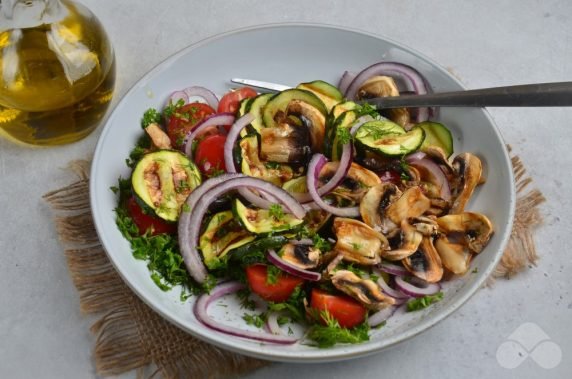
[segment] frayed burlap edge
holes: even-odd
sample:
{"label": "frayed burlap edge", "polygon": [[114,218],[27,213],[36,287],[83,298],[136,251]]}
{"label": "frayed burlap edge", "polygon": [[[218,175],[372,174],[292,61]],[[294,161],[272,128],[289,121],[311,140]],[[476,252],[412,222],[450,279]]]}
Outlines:
{"label": "frayed burlap edge", "polygon": [[[45,194],[44,198],[56,212],[55,222],[58,235],[65,248],[65,254],[72,279],[79,292],[81,311],[90,314],[100,314],[101,318],[90,328],[95,336],[94,356],[98,375],[115,375],[136,369],[139,377],[149,366],[156,366],[157,370],[152,376],[159,374],[165,378],[215,378],[234,377],[269,364],[267,362],[224,351],[194,338],[166,321],[147,306],[126,286],[113,267],[99,242],[92,219],[89,202],[89,161],[73,161],[69,167],[78,175],[79,180],[64,188]],[[543,220],[538,208],[545,199],[539,190],[526,191],[532,180],[527,175],[521,159],[514,155],[512,162],[516,182],[517,198],[514,225],[508,245],[501,260],[489,280],[488,285],[496,278],[509,278],[536,262],[538,258],[532,232]]]}
{"label": "frayed burlap edge", "polygon": [[78,181],[64,188],[45,194],[44,198],[56,212],[55,223],[57,232],[63,245],[71,277],[79,293],[81,311],[88,314],[98,314],[101,318],[90,328],[95,337],[94,355],[97,374],[104,376],[116,375],[135,369],[140,378],[144,372],[157,368],[152,377],[159,375],[164,378],[220,378],[235,377],[268,364],[263,361],[228,352],[196,339],[166,321],[140,300],[124,283],[113,267],[99,242],[91,216],[89,198],[88,161],[74,161],[69,166],[79,177]]}

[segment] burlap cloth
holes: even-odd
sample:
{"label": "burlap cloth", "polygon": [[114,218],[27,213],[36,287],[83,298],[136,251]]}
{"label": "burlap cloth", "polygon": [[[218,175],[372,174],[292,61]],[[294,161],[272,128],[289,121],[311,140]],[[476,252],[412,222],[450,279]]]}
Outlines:
{"label": "burlap cloth", "polygon": [[[139,377],[160,375],[165,378],[212,378],[235,377],[268,364],[267,362],[228,352],[196,339],[163,319],[140,300],[124,283],[110,262],[98,239],[92,219],[89,201],[89,180],[88,176],[90,161],[73,161],[69,166],[80,178],[68,186],[45,194],[44,198],[54,209],[56,228],[64,250],[71,276],[80,296],[80,310],[87,314],[96,314],[101,318],[90,328],[95,337],[94,356],[97,373],[104,376],[115,375],[136,369]],[[534,265],[538,258],[532,235],[534,228],[542,222],[538,207],[545,199],[538,190],[526,190],[532,179],[527,177],[522,163],[518,157],[513,157],[512,162],[516,180],[517,196],[516,213],[510,241],[500,262],[488,284],[495,278],[509,278],[529,266]]]}

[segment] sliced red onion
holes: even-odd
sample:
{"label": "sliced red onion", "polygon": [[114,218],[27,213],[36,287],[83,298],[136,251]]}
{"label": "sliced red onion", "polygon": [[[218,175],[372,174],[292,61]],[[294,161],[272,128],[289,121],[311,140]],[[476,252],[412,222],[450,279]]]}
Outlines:
{"label": "sliced red onion", "polygon": [[200,255],[196,249],[191,249],[191,245],[194,246],[196,241],[191,242],[189,231],[192,226],[198,231],[201,220],[198,221],[198,227],[196,220],[191,219],[192,211],[200,198],[215,187],[233,178],[240,177],[240,174],[224,174],[208,180],[204,182],[198,187],[193,190],[186,200],[185,204],[187,205],[190,211],[182,211],[179,218],[178,225],[178,240],[180,247],[180,252],[184,259],[187,269],[191,275],[198,283],[202,283],[206,280],[207,272]]}
{"label": "sliced red onion", "polygon": [[384,262],[379,265],[379,269],[384,272],[394,275],[399,276],[404,276],[409,275],[409,272],[402,266]]}
{"label": "sliced red onion", "polygon": [[[416,70],[412,67],[401,63],[393,62],[379,62],[368,67],[359,73],[357,75],[348,87],[345,93],[345,97],[351,100],[355,100],[359,89],[365,81],[374,76],[380,75],[391,76],[399,76],[406,80],[412,87],[415,93],[419,95],[423,94],[427,94],[429,90],[426,79]],[[416,122],[421,122],[429,120],[429,109],[425,107],[419,107],[417,113],[416,118]]]}
{"label": "sliced red onion", "polygon": [[422,288],[414,285],[404,280],[404,277],[400,276],[396,276],[395,281],[396,287],[402,292],[408,295],[415,297],[421,297],[434,294],[440,291],[441,287],[438,283],[428,283],[427,287]]}
{"label": "sliced red onion", "polygon": [[[198,282],[202,284],[206,279],[207,274],[197,249],[201,222],[211,203],[224,193],[244,187],[248,187],[266,192],[280,200],[284,207],[296,217],[302,219],[305,215],[306,211],[288,192],[272,184],[261,179],[249,177],[241,174],[234,174],[234,177],[229,178],[227,174],[207,180],[200,186],[192,192],[185,202],[190,211],[182,211],[179,220],[178,231],[180,250],[188,270],[192,277]],[[201,194],[194,197],[196,191]],[[217,182],[213,185],[211,181]]]}
{"label": "sliced red onion", "polygon": [[189,99],[193,97],[200,97],[204,99],[210,107],[216,110],[218,107],[219,101],[215,94],[206,88],[199,86],[192,86],[187,88],[182,91],[188,96]]}
{"label": "sliced red onion", "polygon": [[194,307],[194,313],[197,319],[206,326],[214,330],[227,334],[259,341],[280,344],[293,344],[297,342],[297,338],[279,335],[274,335],[266,333],[254,332],[237,328],[219,323],[210,317],[207,312],[210,304],[225,295],[237,292],[246,286],[239,282],[233,281],[217,285],[211,292],[211,294],[202,294],[197,300]]}
{"label": "sliced red onion", "polygon": [[387,284],[383,278],[384,277],[380,277],[377,282],[377,283],[382,289],[384,293],[395,299],[407,299],[411,296],[405,294],[398,290],[396,290],[392,288]]}
{"label": "sliced red onion", "polygon": [[451,200],[451,191],[449,183],[445,174],[443,171],[436,163],[429,159],[423,158],[420,159],[422,153],[420,154],[416,153],[409,156],[405,159],[407,163],[415,168],[423,169],[429,173],[432,177],[431,182],[439,188],[440,192],[440,196],[442,199],[447,201]]}
{"label": "sliced red onion", "polygon": [[352,72],[346,71],[345,70],[338,84],[338,88],[343,95],[347,90],[347,89],[356,76],[356,74]]}
{"label": "sliced red onion", "polygon": [[307,187],[312,198],[317,205],[324,210],[335,215],[343,217],[357,217],[360,215],[359,211],[359,207],[349,207],[341,208],[329,205],[321,198],[317,190],[317,179],[320,172],[326,161],[325,155],[320,154],[315,154],[310,161],[308,168],[307,181]]}
{"label": "sliced red onion", "polygon": [[184,104],[187,104],[189,100],[188,96],[187,95],[184,91],[176,91],[172,93],[169,98],[169,102],[172,104],[176,104],[180,101],[178,100],[183,100]]}
{"label": "sliced red onion", "polygon": [[192,131],[185,137],[184,144],[184,151],[187,156],[191,157],[192,153],[192,144],[193,140],[205,132],[210,128],[215,128],[220,125],[231,125],[235,122],[235,117],[233,113],[219,113],[207,117],[199,123],[193,127]]}
{"label": "sliced red onion", "polygon": [[300,277],[305,280],[314,281],[318,281],[322,278],[320,273],[302,269],[282,259],[273,249],[268,251],[267,259],[277,267],[282,270],[294,276]]}
{"label": "sliced red onion", "polygon": [[427,154],[423,152],[419,151],[418,151],[407,156],[406,159],[408,162],[413,161],[415,161],[423,159],[427,157]]}
{"label": "sliced red onion", "polygon": [[375,327],[379,325],[385,321],[394,314],[394,313],[397,308],[396,306],[389,306],[379,311],[368,317],[368,323],[370,327]]}
{"label": "sliced red onion", "polygon": [[267,319],[265,325],[266,330],[270,333],[274,335],[283,335],[282,330],[279,325],[278,322],[279,312],[270,312],[272,313],[268,314]]}
{"label": "sliced red onion", "polygon": [[288,242],[294,245],[314,245],[314,243],[312,239],[306,238],[306,239],[295,240],[291,240]]}

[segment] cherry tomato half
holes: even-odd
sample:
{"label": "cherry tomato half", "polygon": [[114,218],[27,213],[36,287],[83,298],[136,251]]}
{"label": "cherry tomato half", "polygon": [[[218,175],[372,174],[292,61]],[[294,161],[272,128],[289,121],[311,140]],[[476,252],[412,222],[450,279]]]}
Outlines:
{"label": "cherry tomato half", "polygon": [[167,132],[172,144],[176,148],[181,148],[185,137],[193,128],[196,125],[205,118],[215,113],[214,109],[207,104],[195,102],[187,104],[178,109],[170,118],[167,127]]}
{"label": "cherry tomato half", "polygon": [[127,200],[127,208],[130,215],[139,230],[140,235],[145,234],[148,229],[151,229],[151,235],[164,234],[173,234],[177,232],[177,223],[169,223],[157,217],[144,213],[142,209],[133,196]]}
{"label": "cherry tomato half", "polygon": [[207,136],[199,142],[195,150],[194,159],[197,166],[204,175],[209,176],[221,170],[225,171],[224,146],[226,140],[226,136],[218,134]]}
{"label": "cherry tomato half", "polygon": [[249,87],[242,87],[242,88],[229,92],[223,96],[219,103],[217,111],[219,113],[224,112],[228,112],[235,113],[237,110],[241,101],[246,98],[250,98],[255,97],[258,95],[256,91]]}
{"label": "cherry tomato half", "polygon": [[354,327],[364,322],[367,311],[360,303],[348,296],[342,295],[333,295],[318,289],[314,288],[311,293],[310,307],[322,311],[327,311],[333,318],[337,320],[341,327],[350,328]]}
{"label": "cherry tomato half", "polygon": [[251,290],[264,299],[268,301],[279,302],[283,302],[287,300],[293,292],[297,286],[301,285],[304,281],[303,279],[290,275],[284,272],[280,273],[275,284],[267,284],[267,266],[262,264],[256,264],[247,267],[246,270],[247,279]]}

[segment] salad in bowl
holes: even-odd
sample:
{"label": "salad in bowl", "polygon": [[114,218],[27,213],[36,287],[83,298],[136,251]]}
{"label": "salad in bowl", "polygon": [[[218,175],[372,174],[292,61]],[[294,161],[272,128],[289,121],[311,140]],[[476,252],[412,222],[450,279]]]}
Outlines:
{"label": "salad in bowl", "polygon": [[[205,87],[194,86],[173,92],[163,107],[149,109],[141,116],[142,134],[127,159],[131,176],[119,179],[116,213],[117,226],[130,243],[134,257],[146,261],[152,281],[163,290],[182,287],[181,302],[197,295],[192,311],[201,324],[222,333],[273,344],[305,344],[323,347],[368,341],[371,329],[381,327],[400,308],[410,313],[428,307],[442,299],[441,285],[452,278],[470,273],[472,259],[484,249],[495,230],[487,215],[467,208],[475,189],[486,181],[481,158],[470,152],[455,152],[453,135],[447,126],[435,121],[438,110],[429,108],[377,110],[366,103],[368,98],[431,92],[429,84],[414,68],[401,63],[381,61],[356,74],[345,72],[336,86],[318,79],[277,93],[261,93],[247,87],[231,90],[220,99]],[[241,328],[215,320],[208,312],[209,305],[230,294],[240,299],[244,323],[261,330]]]}

